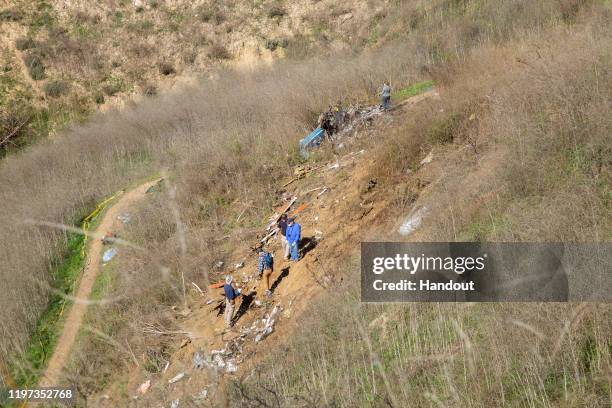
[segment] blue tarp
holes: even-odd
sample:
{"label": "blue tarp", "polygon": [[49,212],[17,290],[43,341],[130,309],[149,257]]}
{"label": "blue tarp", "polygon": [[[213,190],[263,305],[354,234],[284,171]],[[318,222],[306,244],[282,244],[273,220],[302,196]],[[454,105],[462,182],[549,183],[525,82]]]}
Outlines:
{"label": "blue tarp", "polygon": [[323,139],[324,131],[322,128],[319,127],[314,130],[306,137],[299,142],[300,148],[300,153],[304,156],[308,156],[306,149],[310,147],[319,147]]}

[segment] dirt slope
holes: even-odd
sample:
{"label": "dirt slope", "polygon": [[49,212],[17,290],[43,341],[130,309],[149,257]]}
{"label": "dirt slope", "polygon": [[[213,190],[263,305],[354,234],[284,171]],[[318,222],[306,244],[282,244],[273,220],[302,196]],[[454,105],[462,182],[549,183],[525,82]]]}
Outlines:
{"label": "dirt slope", "polygon": [[[237,303],[237,317],[234,329],[225,333],[222,311],[217,308],[218,301],[222,298],[221,289],[212,290],[190,305],[192,312],[187,316],[176,315],[184,335],[174,335],[177,350],[170,359],[169,365],[159,374],[148,374],[136,369],[128,375],[127,387],[116,383],[89,401],[98,406],[117,406],[125,396],[124,390],[147,406],[179,400],[182,406],[205,406],[209,403],[224,405],[227,396],[226,381],[231,378],[243,378],[256,374],[258,362],[273,352],[282,350],[284,342],[300,324],[303,314],[317,297],[336,282],[344,277],[338,272],[346,269],[346,263],[359,250],[359,242],[393,234],[388,228],[390,223],[383,218],[388,198],[372,178],[372,170],[376,165],[367,151],[357,148],[360,137],[376,137],[410,112],[414,105],[426,99],[439,97],[436,91],[430,91],[399,103],[394,111],[376,118],[368,128],[359,130],[342,141],[343,146],[336,159],[286,187],[287,193],[298,198],[289,213],[300,207],[306,206],[297,216],[302,228],[302,245],[306,247],[299,262],[293,263],[283,260],[280,242],[272,238],[266,247],[275,255],[275,269],[271,279],[273,296],[270,300],[261,295],[265,291],[257,277],[257,261],[247,242],[237,243],[235,251],[222,274],[231,273],[247,296]],[[202,370],[194,369],[193,356],[198,351],[205,359],[213,356],[217,350],[227,350],[221,356],[225,363],[235,364],[236,372],[228,372],[227,365],[219,367],[214,361],[211,368]],[[277,307],[281,308],[272,332],[258,343],[255,339],[263,319]],[[138,387],[150,379],[151,384],[145,395],[139,395]],[[206,404],[196,398],[204,389],[207,393]],[[186,375],[174,383],[168,382],[181,373]],[[235,269],[235,264],[244,263],[243,267]]]}
{"label": "dirt slope", "polygon": [[[71,307],[58,340],[53,354],[50,359],[46,370],[39,383],[41,387],[57,385],[63,368],[77,335],[87,308],[87,303],[100,268],[101,259],[104,247],[100,239],[92,239],[87,252],[87,257],[82,277],[78,288],[75,294],[77,300]],[[117,202],[106,210],[95,232],[100,235],[110,231],[120,231],[122,224],[117,218],[119,214],[129,208],[131,204],[143,198],[148,188],[155,184],[158,180],[145,183],[134,189],[124,193],[120,196]]]}

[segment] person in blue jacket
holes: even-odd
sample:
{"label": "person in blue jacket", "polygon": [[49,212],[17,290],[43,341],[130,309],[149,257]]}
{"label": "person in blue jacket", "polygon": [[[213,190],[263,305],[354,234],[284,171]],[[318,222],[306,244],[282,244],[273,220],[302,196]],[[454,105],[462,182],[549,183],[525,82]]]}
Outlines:
{"label": "person in blue jacket", "polygon": [[226,300],[224,317],[225,321],[225,325],[227,329],[233,326],[232,320],[234,312],[235,306],[235,299],[239,296],[240,292],[239,290],[234,288],[232,284],[233,280],[231,275],[227,275],[225,278],[224,292]]}
{"label": "person in blue jacket", "polygon": [[290,248],[291,260],[295,261],[299,260],[299,254],[298,250],[301,237],[301,226],[295,222],[294,218],[289,218],[288,221],[286,233],[286,238]]}

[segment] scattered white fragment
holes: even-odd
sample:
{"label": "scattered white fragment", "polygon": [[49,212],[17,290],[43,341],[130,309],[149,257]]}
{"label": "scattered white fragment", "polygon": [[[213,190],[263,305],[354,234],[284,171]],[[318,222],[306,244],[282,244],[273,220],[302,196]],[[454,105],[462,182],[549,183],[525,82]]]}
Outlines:
{"label": "scattered white fragment", "polygon": [[183,372],[181,372],[167,382],[169,382],[169,384],[171,384],[175,383],[179,381],[185,377],[185,373]]}
{"label": "scattered white fragment", "polygon": [[219,261],[214,265],[217,266],[215,267],[219,269],[223,267],[224,263],[223,261]]}
{"label": "scattered white fragment", "polygon": [[433,151],[431,151],[422,161],[421,159],[420,165],[422,165],[430,163],[433,159]]}
{"label": "scattered white fragment", "polygon": [[151,380],[147,380],[147,381],[141,384],[138,388],[138,392],[142,395],[144,395],[149,389],[151,384]]}
{"label": "scattered white fragment", "polygon": [[195,353],[193,358],[194,368],[199,369],[203,368],[204,366],[204,360],[200,352],[199,351]]}
{"label": "scattered white fragment", "polygon": [[201,401],[206,399],[207,397],[208,392],[207,389],[203,389],[202,391],[197,394],[193,395],[193,398],[196,400]]}
{"label": "scattered white fragment", "polygon": [[243,260],[242,262],[240,262],[235,265],[235,269],[240,269],[244,267],[245,263]]}
{"label": "scattered white fragment", "polygon": [[264,327],[258,335],[254,338],[256,343],[262,340],[271,333],[273,332],[275,322],[282,308],[280,305],[276,305],[270,315],[263,319]]}
{"label": "scattered white fragment", "polygon": [[193,286],[197,289],[201,296],[204,296],[204,292],[202,290],[195,282],[191,282]]}
{"label": "scattered white fragment", "polygon": [[110,261],[117,253],[117,249],[113,247],[105,251],[102,258],[103,262],[106,263]]}
{"label": "scattered white fragment", "polygon": [[226,364],[220,354],[215,354],[213,361],[219,368],[224,368]]}
{"label": "scattered white fragment", "polygon": [[179,399],[176,399],[171,402],[170,408],[178,408],[179,406],[179,401],[180,403]]}
{"label": "scattered white fragment", "polygon": [[420,227],[423,217],[428,211],[426,207],[420,207],[413,209],[404,222],[399,229],[399,234],[405,236],[410,234]]}
{"label": "scattered white fragment", "polygon": [[226,365],[226,372],[231,373],[235,372],[237,371],[237,367],[234,361],[233,360],[229,360]]}
{"label": "scattered white fragment", "polygon": [[207,305],[211,304],[211,302],[212,304],[214,300],[212,299],[211,299],[207,301],[206,304]]}
{"label": "scattered white fragment", "polygon": [[125,224],[129,223],[131,219],[131,215],[128,213],[123,213],[119,215],[118,214],[117,219],[118,219],[124,224]]}

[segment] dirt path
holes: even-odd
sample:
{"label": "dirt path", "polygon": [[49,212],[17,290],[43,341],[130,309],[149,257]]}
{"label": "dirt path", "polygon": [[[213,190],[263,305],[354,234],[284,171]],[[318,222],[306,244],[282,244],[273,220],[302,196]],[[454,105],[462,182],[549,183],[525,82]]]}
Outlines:
{"label": "dirt path", "polygon": [[[38,383],[41,387],[58,385],[61,373],[77,335],[87,308],[87,303],[77,301],[71,307],[56,345],[45,372]],[[159,180],[155,180],[141,185],[133,190],[123,193],[115,204],[107,208],[95,232],[101,234],[111,231],[116,232],[120,230],[123,224],[116,217],[133,203],[143,198],[148,188],[155,184]],[[89,246],[84,271],[78,288],[75,294],[76,298],[82,300],[89,299],[96,277],[100,269],[100,264],[103,251],[102,240],[93,238]]]}

